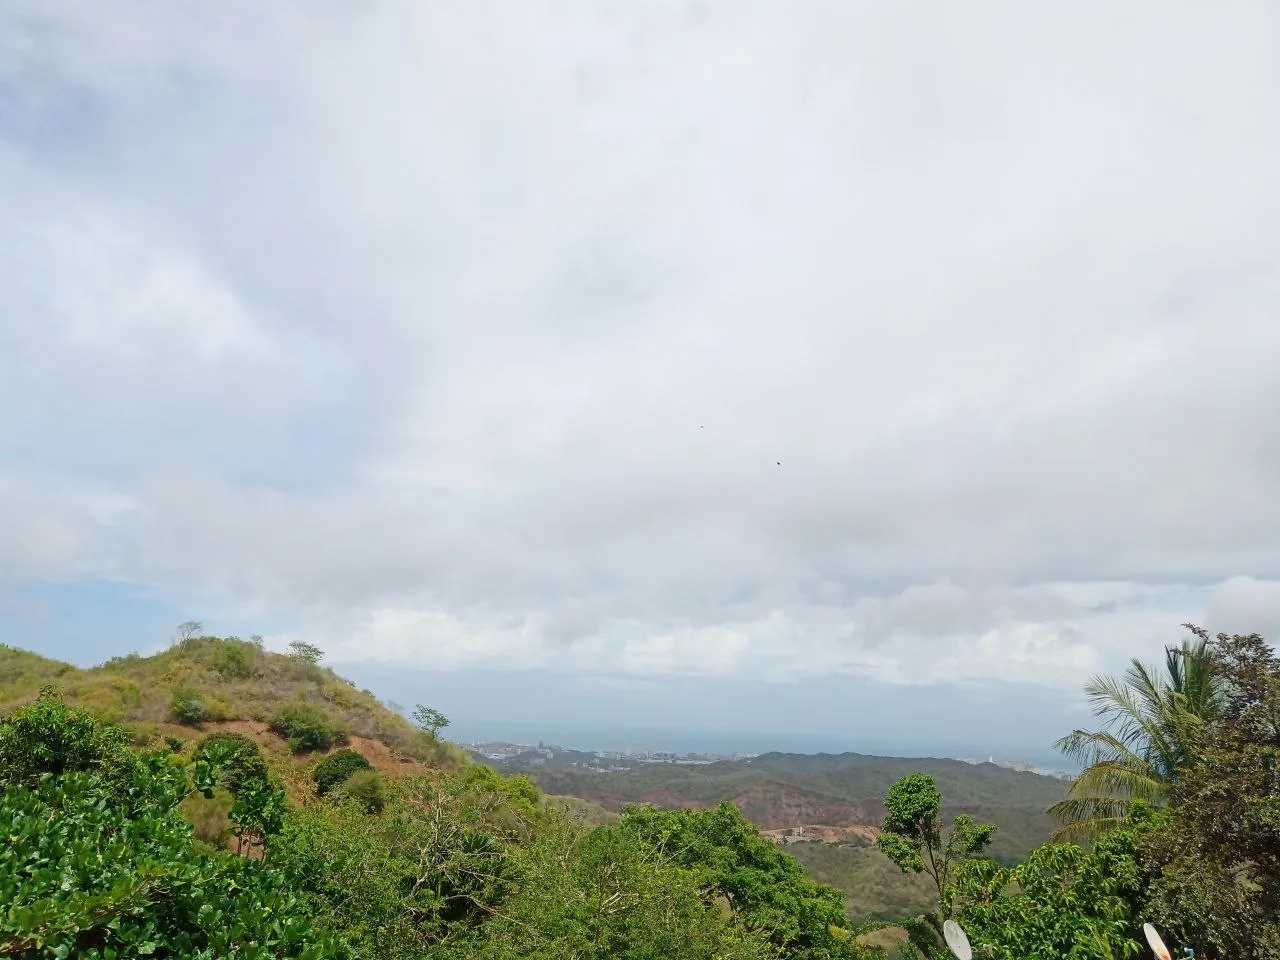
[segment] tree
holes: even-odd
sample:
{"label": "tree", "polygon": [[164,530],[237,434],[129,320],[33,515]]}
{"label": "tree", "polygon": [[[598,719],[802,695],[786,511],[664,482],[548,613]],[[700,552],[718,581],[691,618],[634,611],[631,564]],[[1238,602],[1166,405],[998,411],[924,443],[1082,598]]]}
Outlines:
{"label": "tree", "polygon": [[438,736],[438,731],[448,726],[449,721],[444,714],[433,708],[418,704],[413,711],[412,720],[419,729],[430,734],[434,737]]}
{"label": "tree", "polygon": [[1192,758],[1197,741],[1222,710],[1222,690],[1204,632],[1189,626],[1196,638],[1167,648],[1163,674],[1135,659],[1122,679],[1098,675],[1084,689],[1104,727],[1097,731],[1077,730],[1054,745],[1067,756],[1086,765],[1084,771],[1073,783],[1066,798],[1048,811],[1063,824],[1055,836],[1057,840],[1087,839],[1125,824],[1131,802],[1138,800],[1158,806],[1166,802],[1170,790]]}
{"label": "tree", "polygon": [[1280,659],[1260,636],[1219,634],[1210,644],[1210,654],[1221,681],[1221,714],[1168,792],[1169,810],[1167,826],[1148,837],[1143,849],[1153,879],[1149,917],[1176,940],[1196,946],[1199,955],[1255,960],[1280,956]]}
{"label": "tree", "polygon": [[181,643],[199,635],[203,632],[204,628],[201,622],[193,620],[189,620],[179,624],[176,629],[175,634],[175,643]]}
{"label": "tree", "polygon": [[799,863],[772,843],[729,801],[709,809],[660,810],[649,806],[627,806],[620,823],[607,829],[635,838],[655,855],[690,872],[697,885],[709,899],[721,898],[745,927],[763,934],[785,958],[857,957],[861,948],[848,934],[843,896],[835,889],[813,882]]}
{"label": "tree", "polygon": [[298,662],[314,666],[319,664],[324,656],[323,651],[315,645],[299,640],[289,642],[290,657]]}
{"label": "tree", "polygon": [[978,955],[995,960],[1055,960],[1065,956],[1078,960],[1116,960],[1137,955],[1140,950],[1140,912],[1146,885],[1137,854],[1138,841],[1153,821],[1148,813],[1135,805],[1135,818],[1129,825],[1100,836],[1088,851],[1074,844],[1046,844],[1032,851],[1022,863],[1010,870],[989,859],[972,859],[961,866],[946,893],[952,909],[971,939]]}
{"label": "tree", "polygon": [[[905,873],[924,873],[932,879],[937,889],[942,914],[950,915],[947,890],[956,870],[966,861],[980,855],[991,842],[996,829],[994,824],[978,822],[965,813],[955,817],[949,830],[945,831],[940,815],[941,796],[933,777],[922,773],[907,775],[891,786],[885,799],[886,815],[882,830],[876,841],[877,847]],[[929,913],[924,917],[940,936],[943,922],[936,913]]]}

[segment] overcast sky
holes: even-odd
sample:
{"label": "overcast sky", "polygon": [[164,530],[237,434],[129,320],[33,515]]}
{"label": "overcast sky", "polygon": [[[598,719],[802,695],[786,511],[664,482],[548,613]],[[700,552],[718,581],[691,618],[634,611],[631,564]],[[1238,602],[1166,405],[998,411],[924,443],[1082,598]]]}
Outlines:
{"label": "overcast sky", "polygon": [[[103,3],[0,1],[0,625],[8,641],[83,663],[158,646],[189,616],[219,631],[315,641],[338,669],[373,679],[389,697],[444,703],[464,727],[497,720],[789,729],[866,745],[886,722],[927,745],[1024,729],[1028,751],[1082,720],[1080,682],[1180,638],[1179,622],[1269,633],[1280,627],[1280,11],[1275,2],[965,3],[565,0],[329,3]],[[928,716],[876,720],[928,700]]]}

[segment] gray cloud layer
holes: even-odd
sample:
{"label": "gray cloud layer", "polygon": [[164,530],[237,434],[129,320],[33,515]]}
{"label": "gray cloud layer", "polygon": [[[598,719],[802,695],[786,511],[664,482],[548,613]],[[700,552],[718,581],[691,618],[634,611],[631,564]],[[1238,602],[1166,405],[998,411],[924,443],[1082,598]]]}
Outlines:
{"label": "gray cloud layer", "polygon": [[1280,16],[1273,4],[931,4],[528,4],[211,5],[198,17],[151,4],[28,3],[0,11],[0,219],[0,574],[12,579],[110,576],[208,600],[326,641],[338,658],[663,675],[681,673],[778,678],[846,671],[898,683],[991,679],[1065,685],[1165,638],[1181,618],[1265,628],[1280,616],[1277,397],[1280,178]]}

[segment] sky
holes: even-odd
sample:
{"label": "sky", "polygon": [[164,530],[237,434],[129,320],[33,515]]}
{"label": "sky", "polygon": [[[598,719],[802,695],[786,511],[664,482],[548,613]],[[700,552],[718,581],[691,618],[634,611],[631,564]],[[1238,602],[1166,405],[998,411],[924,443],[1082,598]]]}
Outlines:
{"label": "sky", "polygon": [[0,3],[0,640],[80,663],[162,648],[187,618],[219,633],[318,643],[332,665],[398,702],[440,704],[463,736],[530,728],[693,730],[802,748],[1044,753],[1052,739],[1089,719],[1080,684],[1181,639],[1180,623],[1272,635],[1280,625],[1280,43],[1280,7],[1271,2],[827,2],[574,0],[165,4],[14,0]]}

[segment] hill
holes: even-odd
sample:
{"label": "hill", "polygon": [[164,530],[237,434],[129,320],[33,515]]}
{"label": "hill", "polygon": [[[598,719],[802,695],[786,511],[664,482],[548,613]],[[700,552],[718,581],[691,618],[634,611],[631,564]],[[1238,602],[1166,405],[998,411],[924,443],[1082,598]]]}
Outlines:
{"label": "hill", "polygon": [[[243,734],[258,742],[276,766],[303,766],[342,742],[365,755],[376,770],[392,775],[420,772],[428,767],[452,769],[469,762],[462,750],[414,727],[407,719],[385,706],[369,690],[360,690],[333,671],[302,658],[266,651],[252,641],[205,636],[189,638],[147,658],[132,653],[87,670],[0,643],[0,714],[35,699],[42,687],[54,686],[68,704],[88,709],[101,719],[120,724],[131,730],[138,745],[163,744],[167,739],[183,745],[210,732],[229,730]],[[304,705],[334,733],[335,744],[296,759],[284,737],[270,727],[283,707]]]}
{"label": "hill", "polygon": [[[951,759],[878,757],[853,753],[812,755],[772,753],[748,760],[694,765],[651,763],[606,773],[563,764],[534,764],[522,757],[495,763],[500,770],[528,772],[548,793],[576,796],[614,812],[629,803],[650,803],[660,807],[708,807],[726,799],[736,804],[749,819],[786,846],[816,879],[842,890],[854,920],[894,919],[920,911],[930,902],[929,892],[919,876],[905,876],[871,845],[885,816],[882,799],[892,783],[913,772],[933,775],[943,795],[946,815],[965,812],[999,826],[990,854],[998,860],[1011,864],[1048,838],[1053,826],[1044,810],[1062,798],[1067,786],[1063,780],[1027,772],[1018,772],[989,763],[971,764]],[[793,835],[799,826],[805,828],[802,837]]]}

